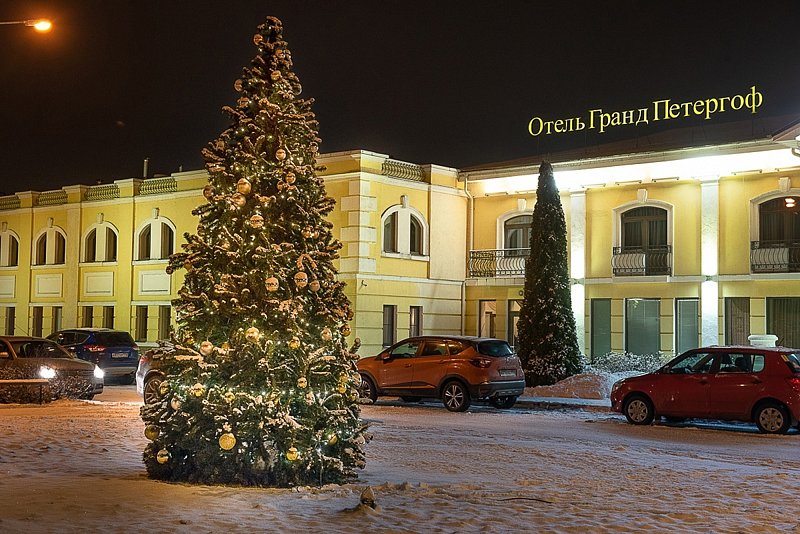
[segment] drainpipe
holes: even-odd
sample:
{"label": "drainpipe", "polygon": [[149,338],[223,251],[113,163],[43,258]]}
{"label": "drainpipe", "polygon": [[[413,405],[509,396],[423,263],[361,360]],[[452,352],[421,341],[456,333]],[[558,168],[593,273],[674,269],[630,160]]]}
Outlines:
{"label": "drainpipe", "polygon": [[[468,218],[467,225],[468,243],[467,258],[466,258],[468,270],[470,252],[472,251],[474,242],[473,228],[474,212],[474,199],[469,190],[469,185],[468,174],[465,174],[465,192],[468,198]],[[466,329],[466,277],[468,271],[465,275],[465,279],[462,283],[461,292],[461,335],[465,335]]]}

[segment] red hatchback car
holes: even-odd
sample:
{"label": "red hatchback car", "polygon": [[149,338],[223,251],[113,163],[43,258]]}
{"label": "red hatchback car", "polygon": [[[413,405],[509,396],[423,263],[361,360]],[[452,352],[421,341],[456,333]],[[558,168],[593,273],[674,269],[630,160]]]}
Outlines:
{"label": "red hatchback car", "polygon": [[689,418],[699,418],[755,422],[761,432],[783,434],[800,419],[800,350],[780,347],[728,346],[713,346],[686,351],[655,372],[622,380],[614,385],[611,394],[612,409],[624,414],[630,423],[641,425],[651,424],[656,416],[661,416],[670,421],[679,421]]}
{"label": "red hatchback car", "polygon": [[472,400],[485,399],[498,408],[511,408],[523,392],[525,385],[524,376],[519,358],[506,341],[497,339],[462,336],[424,336],[406,339],[386,349],[377,356],[364,358],[357,363],[362,380],[361,396],[375,401],[379,395],[400,396],[405,402],[416,402],[426,397],[440,398],[448,410],[456,412],[468,410]]}

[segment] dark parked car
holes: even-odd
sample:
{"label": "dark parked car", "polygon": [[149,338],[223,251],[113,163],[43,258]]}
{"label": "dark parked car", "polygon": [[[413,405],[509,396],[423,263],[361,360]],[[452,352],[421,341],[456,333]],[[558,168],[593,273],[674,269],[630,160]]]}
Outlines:
{"label": "dark parked car", "polygon": [[700,418],[754,422],[762,433],[785,433],[800,417],[800,350],[780,347],[730,346],[712,346],[688,351],[677,357],[655,372],[618,381],[613,387],[611,395],[612,409],[624,414],[631,424],[648,425],[659,415],[675,422],[689,418]]}
{"label": "dark parked car", "polygon": [[61,345],[80,359],[97,364],[106,374],[106,378],[115,379],[126,384],[133,384],[139,358],[138,347],[128,332],[102,328],[75,328],[62,330],[48,336],[49,339]]}
{"label": "dark parked car", "polygon": [[485,399],[498,408],[510,408],[524,391],[525,382],[520,360],[507,342],[500,339],[459,336],[424,336],[406,339],[386,349],[376,356],[361,359],[357,365],[362,378],[361,395],[374,401],[381,395],[399,396],[407,402],[414,402],[426,397],[440,398],[449,411],[463,411],[468,409],[472,401]]}
{"label": "dark parked car", "polygon": [[[94,364],[80,360],[52,341],[40,338],[16,336],[0,336],[0,380],[11,380],[47,379],[48,383],[41,392],[45,398],[52,399],[64,397],[90,399],[103,391],[103,371]],[[0,389],[0,398],[7,402],[28,402],[39,399],[39,393],[31,391],[34,386],[14,384],[1,384]]]}

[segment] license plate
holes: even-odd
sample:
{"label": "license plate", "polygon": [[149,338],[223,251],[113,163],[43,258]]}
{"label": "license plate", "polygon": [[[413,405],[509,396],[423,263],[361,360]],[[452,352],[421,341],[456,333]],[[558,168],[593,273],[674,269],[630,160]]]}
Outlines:
{"label": "license plate", "polygon": [[128,353],[123,353],[112,353],[112,358],[117,359],[125,359],[129,357]]}
{"label": "license plate", "polygon": [[499,373],[500,375],[505,377],[512,376],[516,376],[516,371],[513,369],[500,369]]}

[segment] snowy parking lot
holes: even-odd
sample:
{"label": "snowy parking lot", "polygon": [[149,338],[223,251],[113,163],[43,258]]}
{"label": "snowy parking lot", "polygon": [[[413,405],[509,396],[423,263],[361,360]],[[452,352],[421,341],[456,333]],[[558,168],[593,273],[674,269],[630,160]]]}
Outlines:
{"label": "snowy parking lot", "polygon": [[[800,435],[767,436],[756,433],[753,426],[701,424],[637,427],[626,424],[622,416],[598,412],[515,409],[504,411],[478,406],[466,413],[448,413],[438,402],[407,406],[394,402],[363,407],[363,417],[369,421],[374,438],[367,446],[367,466],[355,484],[317,488],[273,489],[201,486],[157,482],[147,479],[140,455],[146,443],[139,414],[140,401],[131,387],[111,387],[94,401],[60,401],[45,405],[0,405],[0,431],[3,437],[0,452],[0,486],[6,502],[0,509],[0,532],[267,532],[589,532],[647,531],[698,532],[782,532],[800,529],[793,504],[800,490],[800,464],[796,461]],[[367,485],[374,489],[376,508],[359,507],[359,495]]]}

